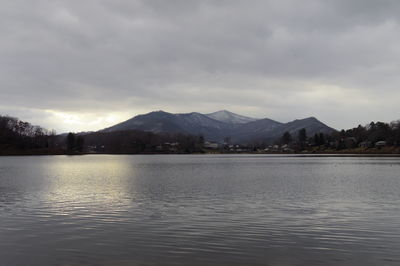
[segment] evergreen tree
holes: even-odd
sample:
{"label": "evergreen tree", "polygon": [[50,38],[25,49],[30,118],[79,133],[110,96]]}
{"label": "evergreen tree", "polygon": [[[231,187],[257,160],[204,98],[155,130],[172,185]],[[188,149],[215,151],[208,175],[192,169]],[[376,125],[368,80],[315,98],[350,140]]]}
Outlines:
{"label": "evergreen tree", "polygon": [[84,148],[84,138],[82,136],[78,136],[76,140],[76,148],[78,152],[82,152]]}
{"label": "evergreen tree", "polygon": [[70,132],[69,134],[68,132],[67,139],[67,150],[69,151],[73,151],[75,148],[75,134],[74,134]]}
{"label": "evergreen tree", "polygon": [[305,128],[301,128],[303,129],[299,130],[298,137],[298,139],[300,143],[304,143],[307,139],[307,135],[306,130]]}
{"label": "evergreen tree", "polygon": [[319,136],[319,145],[325,145],[325,137],[323,133],[320,133]]}
{"label": "evergreen tree", "polygon": [[287,131],[286,131],[281,138],[281,143],[284,144],[288,144],[292,141],[292,137],[290,133]]}
{"label": "evergreen tree", "polygon": [[319,146],[320,144],[320,139],[319,134],[316,133],[314,136],[314,145]]}

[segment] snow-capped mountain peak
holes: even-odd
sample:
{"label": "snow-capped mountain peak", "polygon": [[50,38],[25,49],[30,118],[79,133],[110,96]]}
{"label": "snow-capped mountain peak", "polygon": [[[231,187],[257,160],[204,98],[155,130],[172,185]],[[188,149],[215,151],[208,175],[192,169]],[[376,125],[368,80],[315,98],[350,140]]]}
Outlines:
{"label": "snow-capped mountain peak", "polygon": [[222,110],[215,112],[205,115],[213,119],[223,122],[231,124],[242,124],[258,120],[258,119],[253,118],[240,115],[236,114],[226,110]]}

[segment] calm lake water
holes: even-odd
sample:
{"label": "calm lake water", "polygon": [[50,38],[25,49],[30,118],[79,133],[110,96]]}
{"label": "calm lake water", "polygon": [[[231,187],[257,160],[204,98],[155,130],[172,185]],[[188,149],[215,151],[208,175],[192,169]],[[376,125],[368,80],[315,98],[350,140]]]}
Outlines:
{"label": "calm lake water", "polygon": [[355,158],[261,156],[249,155],[165,155],[149,156],[90,155],[84,156],[56,156],[0,157],[0,265],[272,265],[400,265],[400,158]]}

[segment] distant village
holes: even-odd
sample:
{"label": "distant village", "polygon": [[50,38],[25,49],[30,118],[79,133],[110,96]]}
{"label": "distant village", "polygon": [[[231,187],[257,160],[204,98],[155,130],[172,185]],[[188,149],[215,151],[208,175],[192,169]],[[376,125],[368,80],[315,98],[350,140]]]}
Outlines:
{"label": "distant village", "polygon": [[[205,150],[209,152],[216,151],[232,153],[300,153],[312,153],[326,151],[341,151],[337,148],[339,148],[341,144],[337,141],[333,141],[335,142],[330,142],[322,146],[316,145],[313,143],[304,143],[307,145],[301,149],[298,143],[282,144],[271,144],[264,148],[261,148],[253,145],[225,144],[227,143],[221,144],[214,142],[205,142],[203,146]],[[380,151],[385,149],[389,147],[386,141],[378,141],[374,143],[368,141],[364,141],[358,144],[355,138],[350,137],[343,140],[344,146],[341,150],[356,151],[360,152],[363,151]],[[167,142],[165,147],[169,147]],[[174,145],[178,145],[178,143],[174,143]],[[173,152],[173,149],[169,150]]]}

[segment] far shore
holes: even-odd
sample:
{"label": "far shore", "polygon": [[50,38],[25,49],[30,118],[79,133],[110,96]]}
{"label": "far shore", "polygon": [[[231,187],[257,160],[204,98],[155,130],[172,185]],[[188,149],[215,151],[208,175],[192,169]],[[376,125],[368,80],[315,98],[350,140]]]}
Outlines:
{"label": "far shore", "polygon": [[0,153],[0,157],[13,156],[57,156],[61,155],[68,156],[98,155],[265,155],[281,157],[348,157],[400,157],[400,153],[392,153],[376,152],[378,153],[368,152],[363,153],[357,152],[352,152],[345,150],[347,151],[308,152],[239,152],[235,153],[231,152],[207,151],[202,153],[157,153],[153,152],[143,153],[91,153],[65,152],[59,151],[54,153],[46,152],[41,151],[41,152],[30,151],[22,152]]}

